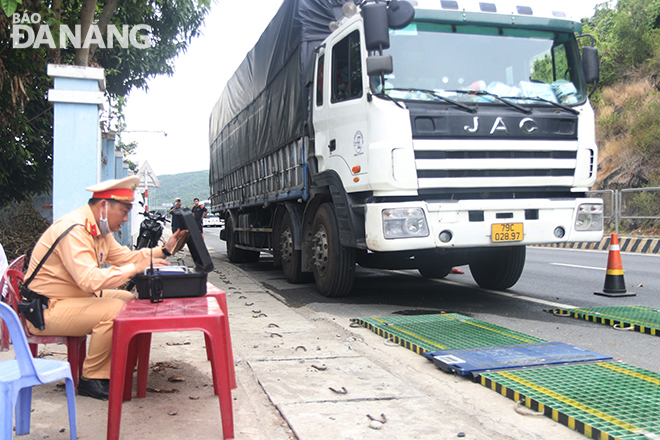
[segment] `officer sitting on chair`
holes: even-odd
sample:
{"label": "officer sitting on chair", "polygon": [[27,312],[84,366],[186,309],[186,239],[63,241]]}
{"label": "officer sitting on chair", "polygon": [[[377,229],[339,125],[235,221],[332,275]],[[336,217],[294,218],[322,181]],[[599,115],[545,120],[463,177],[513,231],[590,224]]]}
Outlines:
{"label": "officer sitting on chair", "polygon": [[47,307],[43,312],[45,329],[41,331],[28,322],[30,333],[38,335],[77,336],[92,335],[78,388],[79,395],[104,400],[108,399],[113,325],[113,319],[126,301],[133,300],[134,296],[130,292],[116,289],[150,266],[163,266],[169,264],[164,258],[170,255],[181,232],[172,235],[165,246],[152,249],[148,248],[132,251],[118,243],[111,233],[116,232],[126,222],[134,200],[134,191],[139,182],[137,175],[122,179],[105,181],[88,188],[93,194],[87,205],[65,215],[50,226],[39,239],[32,253],[26,276],[27,280],[56,240],[72,225],[76,225],[62,238],[29,285],[29,289],[46,297]]}

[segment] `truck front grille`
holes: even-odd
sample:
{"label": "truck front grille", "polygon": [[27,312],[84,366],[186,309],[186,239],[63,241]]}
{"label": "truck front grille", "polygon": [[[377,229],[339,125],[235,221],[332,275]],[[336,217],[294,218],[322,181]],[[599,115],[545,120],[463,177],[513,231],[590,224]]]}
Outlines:
{"label": "truck front grille", "polygon": [[551,176],[573,176],[573,170],[553,169],[546,170],[525,169],[521,170],[453,170],[449,171],[445,170],[418,170],[417,174],[419,179],[426,178],[461,178],[484,177],[528,177]]}
{"label": "truck front grille", "polygon": [[475,140],[466,141],[456,140],[414,140],[415,160],[419,189],[484,188],[551,187],[569,187],[573,184],[577,160],[577,141],[563,141]]}
{"label": "truck front grille", "polygon": [[576,151],[415,151],[415,158],[418,159],[576,159]]}

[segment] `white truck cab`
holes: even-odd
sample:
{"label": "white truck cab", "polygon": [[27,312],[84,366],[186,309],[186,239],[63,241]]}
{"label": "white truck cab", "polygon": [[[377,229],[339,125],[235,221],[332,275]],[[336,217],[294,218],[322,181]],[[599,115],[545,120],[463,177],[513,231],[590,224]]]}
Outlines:
{"label": "white truck cab", "polygon": [[415,4],[415,19],[403,29],[389,30],[389,46],[381,52],[392,59],[393,71],[369,77],[366,66],[370,52],[366,46],[364,23],[370,16],[357,14],[339,20],[339,28],[325,41],[317,55],[314,98],[312,102],[318,172],[332,170],[338,174],[347,193],[369,191],[378,202],[364,204],[367,249],[375,251],[538,244],[565,241],[596,241],[602,237],[602,202],[580,197],[595,183],[597,158],[593,111],[588,101],[586,84],[575,34],[581,25],[550,6],[517,6],[511,2],[439,1],[418,0]]}

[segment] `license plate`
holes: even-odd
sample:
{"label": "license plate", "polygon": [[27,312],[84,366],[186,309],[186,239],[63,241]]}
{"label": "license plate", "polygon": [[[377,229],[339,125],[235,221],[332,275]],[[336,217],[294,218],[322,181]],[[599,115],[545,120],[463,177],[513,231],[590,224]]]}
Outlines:
{"label": "license plate", "polygon": [[504,223],[502,224],[493,224],[491,227],[491,242],[509,242],[522,241],[523,237],[523,223]]}

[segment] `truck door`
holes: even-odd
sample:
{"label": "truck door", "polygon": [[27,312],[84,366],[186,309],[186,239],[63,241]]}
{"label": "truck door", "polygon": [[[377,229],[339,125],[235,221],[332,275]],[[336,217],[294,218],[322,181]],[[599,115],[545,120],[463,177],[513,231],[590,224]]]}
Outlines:
{"label": "truck door", "polygon": [[328,90],[325,57],[325,46],[321,46],[318,51],[315,68],[315,77],[313,103],[312,104],[314,136],[315,140],[315,154],[318,164],[318,172],[326,171],[326,160],[328,156],[328,146],[329,144],[327,122],[327,105],[326,101],[330,102],[323,91]]}
{"label": "truck door", "polygon": [[330,42],[318,60],[324,64],[323,91],[323,108],[317,114],[325,119],[324,123],[314,126],[317,130],[317,154],[321,150],[326,169],[332,169],[339,174],[345,187],[348,192],[364,190],[368,182],[365,178],[367,167],[368,142],[366,84],[362,66],[366,53],[363,48],[360,26],[357,22],[343,30]]}

